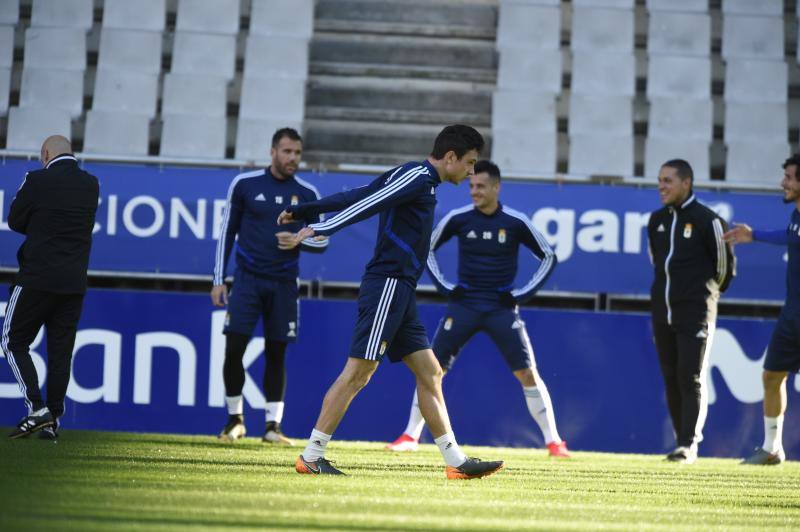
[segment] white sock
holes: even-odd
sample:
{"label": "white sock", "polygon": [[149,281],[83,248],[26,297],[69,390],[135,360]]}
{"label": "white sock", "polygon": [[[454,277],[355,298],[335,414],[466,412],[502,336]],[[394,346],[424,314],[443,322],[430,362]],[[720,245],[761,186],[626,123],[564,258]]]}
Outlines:
{"label": "white sock", "polygon": [[327,445],[333,435],[326,434],[315,429],[313,429],[307,445],[301,456],[308,462],[313,462],[320,458],[324,457]]}
{"label": "white sock", "polygon": [[762,448],[769,453],[775,453],[782,449],[782,433],[784,416],[782,415],[775,417],[764,417],[764,422],[765,436]]}
{"label": "white sock", "polygon": [[242,394],[237,396],[226,396],[225,399],[229,415],[243,415],[243,398]]}
{"label": "white sock", "polygon": [[275,421],[273,422],[280,423],[282,420],[285,402],[281,401],[279,402],[266,402],[266,422]]}
{"label": "white sock", "polygon": [[562,441],[557,431],[552,403],[547,389],[544,383],[540,381],[539,386],[527,387],[522,386],[529,412],[539,426],[544,438],[545,443],[548,444],[553,442],[558,443]]}
{"label": "white sock", "polygon": [[463,464],[467,458],[465,454],[461,452],[459,447],[452,432],[449,432],[439,437],[434,440],[440,451],[445,461],[448,466],[457,467]]}
{"label": "white sock", "polygon": [[417,440],[419,440],[425,424],[425,421],[421,413],[418,402],[418,398],[416,388],[414,393],[407,426],[404,433],[412,437]]}

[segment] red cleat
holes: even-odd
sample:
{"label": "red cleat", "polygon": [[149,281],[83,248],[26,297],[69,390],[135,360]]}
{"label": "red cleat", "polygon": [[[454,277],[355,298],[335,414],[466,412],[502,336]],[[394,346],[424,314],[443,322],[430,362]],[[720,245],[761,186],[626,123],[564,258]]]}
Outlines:
{"label": "red cleat", "polygon": [[418,440],[407,434],[403,432],[403,434],[390,444],[387,444],[385,448],[389,450],[397,452],[412,451],[417,451],[419,446]]}
{"label": "red cleat", "polygon": [[549,457],[562,458],[570,458],[571,454],[567,448],[565,440],[560,442],[552,442],[547,444],[546,446],[549,452]]}

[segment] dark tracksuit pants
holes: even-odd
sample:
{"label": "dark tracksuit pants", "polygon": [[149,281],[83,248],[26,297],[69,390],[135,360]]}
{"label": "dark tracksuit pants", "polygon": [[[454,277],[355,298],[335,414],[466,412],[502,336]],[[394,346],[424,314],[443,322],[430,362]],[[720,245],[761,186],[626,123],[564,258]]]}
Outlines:
{"label": "dark tracksuit pants", "polygon": [[[2,329],[2,348],[21,390],[30,414],[47,406],[55,419],[64,414],[64,401],[70,377],[72,356],[78,322],[81,313],[84,294],[61,294],[14,286],[7,307]],[[46,328],[47,346],[47,369],[46,400],[42,397],[37,373],[30,354],[29,348],[43,324]]]}
{"label": "dark tracksuit pants", "polygon": [[706,371],[714,327],[705,323],[670,323],[653,321],[654,339],[664,380],[668,407],[678,445],[688,447],[702,439],[702,431],[707,412]]}

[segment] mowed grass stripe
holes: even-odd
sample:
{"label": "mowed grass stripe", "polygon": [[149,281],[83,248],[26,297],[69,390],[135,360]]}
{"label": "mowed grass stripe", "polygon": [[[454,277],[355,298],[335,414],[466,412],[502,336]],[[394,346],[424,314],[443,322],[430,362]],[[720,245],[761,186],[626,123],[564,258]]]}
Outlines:
{"label": "mowed grass stripe", "polygon": [[465,447],[468,453],[487,459],[506,458],[507,469],[492,477],[472,482],[445,481],[440,455],[434,446],[422,446],[420,453],[387,453],[379,443],[334,441],[328,454],[351,476],[343,478],[298,476],[293,470],[294,460],[301,449],[266,446],[253,437],[229,446],[208,437],[66,431],[58,445],[33,439],[0,442],[0,529],[185,529],[188,525],[211,528],[261,528],[386,530],[395,529],[463,530],[582,529],[593,528],[658,530],[702,527],[711,529],[796,528],[800,527],[800,468],[795,462],[772,468],[740,467],[735,460],[702,459],[692,467],[665,463],[660,456],[578,453],[570,461],[550,461],[543,450]]}

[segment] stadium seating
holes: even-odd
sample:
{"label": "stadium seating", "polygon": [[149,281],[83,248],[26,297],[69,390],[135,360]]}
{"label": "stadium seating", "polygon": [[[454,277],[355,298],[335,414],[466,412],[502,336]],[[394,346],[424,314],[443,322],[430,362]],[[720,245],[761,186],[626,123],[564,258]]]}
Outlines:
{"label": "stadium seating", "polygon": [[225,157],[226,139],[227,126],[225,117],[214,117],[198,115],[182,115],[177,114],[164,116],[160,155],[178,158],[193,158],[220,159]]}
{"label": "stadium seating", "polygon": [[650,15],[647,37],[647,50],[650,55],[659,54],[708,57],[710,48],[711,20],[709,14],[701,13],[666,12]]}
{"label": "stadium seating", "polygon": [[9,105],[9,96],[11,84],[11,68],[4,68],[0,67],[0,116],[4,116],[7,114]]}
{"label": "stadium seating", "polygon": [[781,17],[783,14],[783,0],[724,0],[721,5],[723,14],[738,14],[757,15]]}
{"label": "stadium seating", "polygon": [[710,177],[709,143],[698,140],[682,138],[655,138],[650,136],[646,139],[645,148],[645,167],[644,176],[649,179],[657,178],[660,167],[665,162],[671,159],[680,158],[690,162],[694,173],[694,181],[708,181]]}
{"label": "stadium seating", "polygon": [[84,30],[72,28],[37,28],[31,27],[25,31],[24,68],[30,68],[64,70],[76,70],[85,71],[87,62],[86,47],[86,34]]}
{"label": "stadium seating", "polygon": [[13,65],[14,33],[14,28],[11,26],[0,26],[0,68],[6,68],[10,69]]}
{"label": "stadium seating", "polygon": [[31,108],[54,108],[63,110],[68,112],[72,118],[79,118],[83,111],[84,75],[82,71],[65,71],[34,69],[24,69],[22,75],[20,98],[20,107]]}
{"label": "stadium seating", "polygon": [[314,0],[252,0],[252,4],[250,16],[250,34],[256,34],[280,36],[286,36],[310,40],[313,32],[313,20]]}
{"label": "stadium seating", "polygon": [[573,7],[593,7],[612,8],[630,10],[634,8],[635,0],[572,0]]}
{"label": "stadium seating", "polygon": [[543,92],[556,95],[560,93],[562,84],[562,53],[557,50],[534,50],[523,48],[504,48],[499,55],[499,62],[497,78],[497,87],[503,89],[526,89],[532,92]]}
{"label": "stadium seating", "polygon": [[158,92],[158,77],[154,75],[122,70],[97,70],[92,110],[119,112],[144,115],[151,118],[155,116]]}
{"label": "stadium seating", "polygon": [[19,0],[0,0],[0,25],[4,25],[13,26],[17,24],[19,20]]}
{"label": "stadium seating", "polygon": [[669,11],[683,12],[706,13],[708,12],[708,0],[647,0],[646,3],[647,10],[650,12]]}
{"label": "stadium seating", "polygon": [[176,32],[173,51],[171,72],[175,73],[221,77],[231,81],[235,75],[236,37],[232,35],[210,34],[205,34],[185,32]]}
{"label": "stadium seating", "polygon": [[578,94],[572,94],[569,103],[569,116],[568,131],[570,135],[588,135],[600,133],[610,136],[631,136],[633,132],[633,106],[630,97],[624,96],[590,96]]}
{"label": "stadium seating", "polygon": [[91,29],[93,22],[93,0],[33,0],[31,20],[31,27],[48,27],[71,28],[87,31]]}
{"label": "stadium seating", "polygon": [[244,77],[306,79],[308,75],[308,65],[309,61],[308,42],[304,37],[285,37],[277,38],[270,36],[258,34],[250,34],[247,39],[244,68]]}
{"label": "stadium seating", "polygon": [[779,185],[783,175],[781,167],[782,163],[791,154],[791,149],[788,143],[784,141],[766,142],[755,140],[749,140],[745,142],[727,142],[726,173],[726,181],[732,182],[761,183],[773,186]]}
{"label": "stadium seating", "polygon": [[165,28],[166,14],[166,0],[137,0],[133,3],[129,0],[105,0],[103,7],[103,28],[125,29],[163,33]]}
{"label": "stadium seating", "polygon": [[588,52],[573,52],[571,91],[574,93],[592,95],[618,95],[635,96],[635,58],[633,54],[600,53]]}
{"label": "stadium seating", "polygon": [[281,119],[293,122],[299,122],[303,120],[305,100],[305,84],[303,80],[292,80],[253,78],[244,78],[240,101],[240,118],[255,119]]}
{"label": "stadium seating", "polygon": [[269,150],[271,137],[276,130],[283,127],[291,127],[299,131],[302,131],[302,122],[279,119],[251,119],[240,117],[237,125],[235,158],[251,161],[262,161],[269,160]]}
{"label": "stadium seating", "polygon": [[572,51],[632,53],[634,42],[634,10],[587,8],[575,4],[572,17],[571,47]]}
{"label": "stadium seating", "polygon": [[154,75],[161,73],[162,36],[159,32],[108,28],[103,28],[101,32],[99,53],[98,68],[108,70],[122,70]]}
{"label": "stadium seating", "polygon": [[674,139],[678,137],[684,140],[703,141],[707,144],[713,140],[713,105],[711,99],[652,98],[650,102],[650,110],[648,124],[648,138],[669,139]]}
{"label": "stadium seating", "polygon": [[649,57],[647,76],[647,98],[661,97],[690,98],[711,98],[711,62],[710,58],[657,55]]}
{"label": "stadium seating", "polygon": [[8,115],[8,126],[6,146],[9,150],[29,151],[38,153],[41,147],[42,141],[49,136],[56,134],[70,137],[71,131],[70,113],[66,110],[42,107],[10,107]]}
{"label": "stadium seating", "polygon": [[559,50],[560,43],[561,11],[559,7],[537,5],[507,0],[502,0],[500,4],[496,42],[498,49],[503,50],[507,48],[521,48],[541,50]]}
{"label": "stadium seating", "polygon": [[492,116],[493,114],[492,128],[498,130],[516,130],[518,135],[525,135],[530,132],[549,133],[556,135],[556,122],[555,99],[549,95],[540,95],[532,94],[527,91],[502,89],[495,92],[493,96]]}
{"label": "stadium seating", "polygon": [[788,118],[785,103],[726,102],[725,107],[725,125],[724,136],[726,143],[735,142],[787,142]]}
{"label": "stadium seating", "polygon": [[598,132],[594,134],[570,135],[568,173],[578,176],[605,175],[628,177],[633,176],[634,156],[633,136],[609,136]]}
{"label": "stadium seating", "polygon": [[87,153],[109,155],[132,156],[146,156],[148,152],[150,120],[146,115],[140,115],[118,112],[91,110],[87,112],[85,137],[83,151]]}
{"label": "stadium seating", "polygon": [[784,55],[784,22],[782,17],[770,17],[746,15],[724,15],[723,20],[722,57],[726,59],[735,58],[782,59]]}
{"label": "stadium seating", "polygon": [[221,78],[175,74],[167,74],[164,78],[164,83],[162,105],[162,115],[183,114],[193,114],[217,117],[226,117],[226,107],[227,82]]}
{"label": "stadium seating", "polygon": [[783,61],[767,61],[747,59],[729,59],[726,63],[724,100],[729,101],[742,102],[787,102],[788,74],[787,64]]}
{"label": "stadium seating", "polygon": [[239,30],[240,0],[178,0],[176,31],[181,32],[194,32],[212,34],[236,35]]}
{"label": "stadium seating", "polygon": [[551,133],[524,132],[522,135],[518,129],[512,130],[492,130],[494,139],[502,138],[502,142],[493,142],[492,146],[491,159],[499,165],[505,175],[512,175],[516,173],[522,175],[529,175],[532,171],[545,176],[553,175],[556,171],[557,153],[556,136]]}

